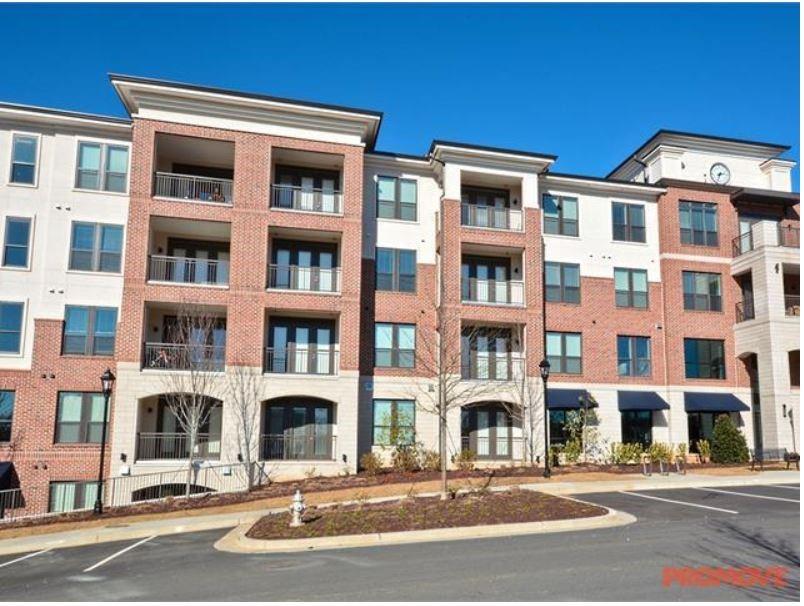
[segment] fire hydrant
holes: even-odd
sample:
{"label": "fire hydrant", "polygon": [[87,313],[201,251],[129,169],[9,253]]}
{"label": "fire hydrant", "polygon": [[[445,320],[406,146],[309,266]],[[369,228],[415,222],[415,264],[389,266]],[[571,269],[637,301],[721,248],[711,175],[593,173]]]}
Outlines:
{"label": "fire hydrant", "polygon": [[303,496],[297,488],[291,504],[289,508],[292,515],[292,518],[290,523],[290,527],[299,527],[303,525],[302,515],[306,509]]}

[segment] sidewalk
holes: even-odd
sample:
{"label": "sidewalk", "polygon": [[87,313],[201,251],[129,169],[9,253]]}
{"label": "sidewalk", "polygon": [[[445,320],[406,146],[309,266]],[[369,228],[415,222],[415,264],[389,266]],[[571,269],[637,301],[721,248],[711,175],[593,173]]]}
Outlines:
{"label": "sidewalk", "polygon": [[[205,513],[201,510],[149,516],[152,518],[140,521],[133,517],[102,520],[73,524],[82,527],[60,532],[58,525],[17,529],[16,536],[0,540],[0,555],[6,555],[116,541],[129,540],[154,536],[230,528],[255,521],[266,514],[285,511],[290,503],[290,497],[285,496],[227,506],[222,513]],[[601,479],[585,473],[586,478],[573,481],[546,481],[540,478],[499,478],[488,485],[493,488],[514,485],[558,495],[573,495],[604,492],[704,487],[720,487],[788,483],[798,483],[801,475],[796,471],[766,471],[761,473],[730,475],[691,474],[647,477],[637,475],[613,479]],[[412,494],[424,495],[438,490],[438,482],[422,482],[410,484],[381,485],[356,489],[336,490],[305,495],[307,505],[319,505],[357,500],[372,502],[408,496]],[[481,482],[474,480],[451,480],[450,485],[457,488],[477,487]]]}

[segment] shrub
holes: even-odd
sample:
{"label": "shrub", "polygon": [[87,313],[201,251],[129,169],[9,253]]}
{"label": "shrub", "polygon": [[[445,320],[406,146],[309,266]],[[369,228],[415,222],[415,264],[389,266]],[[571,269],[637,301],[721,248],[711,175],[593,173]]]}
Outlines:
{"label": "shrub", "polygon": [[686,461],[687,454],[688,448],[686,443],[679,443],[677,446],[677,457],[683,460],[684,461]]}
{"label": "shrub", "polygon": [[476,456],[475,452],[469,449],[465,449],[453,456],[453,462],[460,471],[471,471],[474,469]]}
{"label": "shrub", "polygon": [[696,446],[698,451],[699,457],[701,463],[706,463],[710,459],[711,451],[709,440],[701,439],[696,442]]}
{"label": "shrub", "polygon": [[749,459],[749,453],[745,438],[736,426],[729,415],[722,415],[717,418],[714,426],[712,435],[711,458],[714,463],[746,463]]}
{"label": "shrub", "polygon": [[557,445],[551,445],[549,450],[550,454],[550,466],[558,466],[560,461],[560,456],[563,451],[563,446],[559,444]]}
{"label": "shrub", "polygon": [[383,465],[381,457],[373,452],[366,452],[361,455],[359,462],[360,467],[365,473],[371,476],[377,475],[382,469]]}
{"label": "shrub", "polygon": [[580,438],[574,438],[569,440],[565,443],[563,451],[566,462],[571,464],[573,463],[577,463],[582,452],[582,443]]}
{"label": "shrub", "polygon": [[391,465],[394,471],[405,473],[416,471],[419,469],[419,458],[417,448],[411,445],[402,445],[395,448],[392,456]]}
{"label": "shrub", "polygon": [[423,471],[437,471],[441,469],[441,459],[439,453],[433,450],[422,450],[420,456],[420,466]]}
{"label": "shrub", "polygon": [[648,450],[648,453],[652,462],[657,463],[661,462],[666,463],[672,463],[674,448],[668,444],[656,442],[651,444]]}
{"label": "shrub", "polygon": [[640,443],[613,443],[611,446],[611,457],[612,463],[617,465],[632,464],[638,464],[644,449]]}

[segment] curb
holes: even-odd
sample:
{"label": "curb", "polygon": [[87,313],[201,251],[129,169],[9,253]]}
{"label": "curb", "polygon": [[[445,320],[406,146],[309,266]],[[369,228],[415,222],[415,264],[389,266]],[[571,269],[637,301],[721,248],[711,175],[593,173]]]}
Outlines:
{"label": "curb", "polygon": [[254,523],[241,524],[214,544],[216,550],[233,553],[287,553],[350,548],[407,544],[440,541],[466,540],[588,530],[623,526],[634,522],[638,519],[630,514],[606,508],[608,512],[601,516],[563,520],[475,526],[354,535],[298,539],[268,540],[252,539],[245,535]]}

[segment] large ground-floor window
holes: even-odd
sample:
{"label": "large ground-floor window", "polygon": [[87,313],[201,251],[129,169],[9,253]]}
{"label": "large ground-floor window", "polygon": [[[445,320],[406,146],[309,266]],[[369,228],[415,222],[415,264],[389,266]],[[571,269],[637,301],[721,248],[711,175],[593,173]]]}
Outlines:
{"label": "large ground-floor window", "polygon": [[637,443],[648,447],[652,442],[652,411],[648,410],[630,410],[621,412],[621,441],[624,443]]}
{"label": "large ground-floor window", "polygon": [[461,425],[462,449],[474,452],[478,459],[512,459],[513,439],[513,419],[509,412],[499,404],[488,404],[466,407],[461,410]]}
{"label": "large ground-floor window", "polygon": [[562,409],[553,409],[549,411],[549,427],[550,445],[562,445],[566,443],[569,438],[569,434],[566,428],[568,410]]}
{"label": "large ground-floor window", "polygon": [[722,415],[730,415],[730,412],[720,411],[718,412],[692,412],[688,413],[688,434],[691,452],[698,452],[697,442],[703,438],[711,443],[714,425],[718,417]]}
{"label": "large ground-floor window", "polygon": [[97,483],[93,481],[59,481],[50,483],[49,505],[48,512],[67,512],[76,510],[92,508],[97,498]]}
{"label": "large ground-floor window", "polygon": [[333,459],[333,406],[325,401],[312,398],[282,398],[266,403],[265,409],[261,453],[263,459]]}

